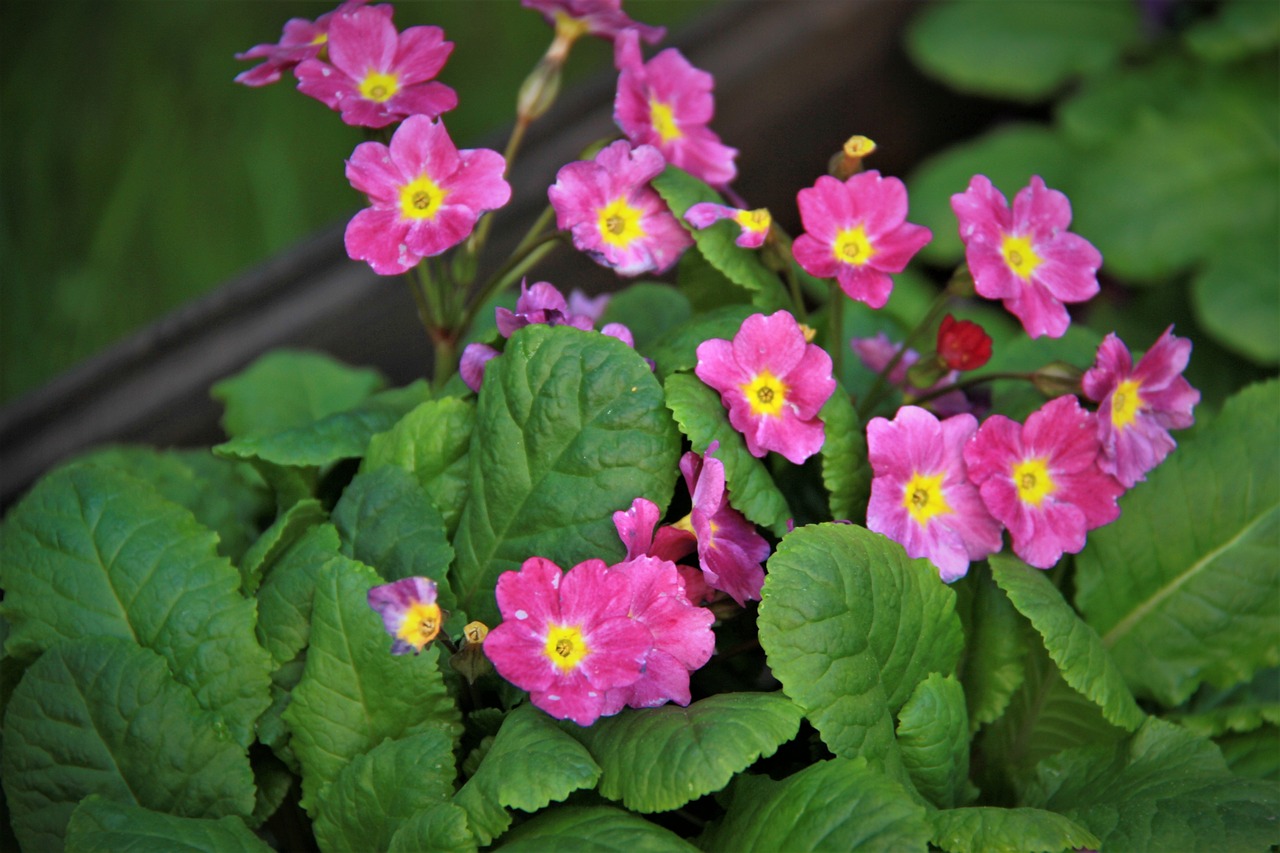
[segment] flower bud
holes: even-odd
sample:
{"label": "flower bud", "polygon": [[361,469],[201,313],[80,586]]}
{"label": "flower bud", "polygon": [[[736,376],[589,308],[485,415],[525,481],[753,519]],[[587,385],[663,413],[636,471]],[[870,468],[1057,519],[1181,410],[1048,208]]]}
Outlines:
{"label": "flower bud", "polygon": [[1084,371],[1079,367],[1060,361],[1055,361],[1036,370],[1032,376],[1033,383],[1038,390],[1046,396],[1052,398],[1071,394],[1078,395],[1082,394],[1081,382]]}
{"label": "flower bud", "polygon": [[528,124],[546,113],[556,100],[560,89],[563,60],[548,55],[543,58],[521,85],[517,99],[517,120],[524,124]]}
{"label": "flower bud", "polygon": [[492,666],[483,651],[483,643],[490,630],[483,622],[473,621],[464,627],[461,647],[450,658],[451,665],[471,683],[491,670]]}
{"label": "flower bud", "polygon": [[862,161],[876,150],[876,144],[866,136],[856,135],[849,138],[844,144],[841,151],[836,153],[830,160],[828,166],[828,173],[842,181],[862,170]]}
{"label": "flower bud", "polygon": [[990,337],[980,325],[971,321],[956,319],[949,314],[942,319],[937,338],[937,360],[946,368],[963,371],[975,370],[988,362],[992,353],[992,341]]}

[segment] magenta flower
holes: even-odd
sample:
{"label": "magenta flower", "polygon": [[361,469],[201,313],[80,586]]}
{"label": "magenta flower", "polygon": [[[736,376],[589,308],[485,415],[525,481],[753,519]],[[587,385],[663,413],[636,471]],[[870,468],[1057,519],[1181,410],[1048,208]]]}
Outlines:
{"label": "magenta flower", "polygon": [[457,150],[443,124],[421,116],[411,116],[395,131],[389,147],[377,142],[360,143],[347,162],[346,175],[352,186],[368,196],[372,206],[359,212],[346,227],[345,242],[349,257],[368,262],[379,275],[395,275],[409,270],[424,257],[437,255],[467,238],[481,214],[507,204],[512,189],[502,177],[505,166],[502,156],[488,149]]}
{"label": "magenta flower", "polygon": [[1071,220],[1071,205],[1063,193],[1048,189],[1039,175],[1032,177],[1030,185],[1017,192],[1011,212],[1004,196],[984,175],[974,175],[966,192],[953,195],[950,202],[958,220],[967,261],[978,294],[986,298],[1003,300],[1004,307],[1020,319],[1029,337],[1062,337],[1071,320],[1064,303],[1084,302],[1100,291],[1096,273],[1102,262],[1101,255],[1089,241],[1066,230]]}
{"label": "magenta flower", "polygon": [[566,21],[575,23],[587,33],[612,40],[624,29],[634,29],[647,43],[656,44],[665,36],[665,28],[641,24],[630,18],[621,8],[621,0],[521,0],[523,6],[540,12],[549,24],[559,29]]}
{"label": "magenta flower", "polygon": [[453,89],[434,80],[451,53],[454,44],[444,41],[442,29],[432,26],[411,27],[398,34],[389,16],[373,8],[356,8],[336,15],[329,23],[328,44],[329,63],[315,58],[303,60],[295,69],[300,91],[341,112],[342,121],[350,125],[379,128],[415,114],[435,118],[457,106],[457,96]]}
{"label": "magenta flower", "polygon": [[1124,487],[1098,467],[1099,445],[1095,415],[1081,408],[1077,399],[1069,395],[1053,399],[1028,417],[1024,426],[998,414],[987,419],[966,446],[963,454],[971,479],[977,486],[990,513],[1010,530],[1015,553],[1028,564],[1041,569],[1051,568],[1064,553],[1078,553],[1084,546],[1087,531],[1113,521],[1120,514],[1116,502]]}
{"label": "magenta flower", "polygon": [[696,549],[697,540],[691,526],[666,525],[657,527],[661,514],[657,506],[644,498],[636,498],[630,509],[613,513],[613,519],[620,538],[627,549],[626,557],[627,561],[646,556],[673,562],[684,583],[685,595],[692,604],[698,605],[710,600],[717,592],[708,584],[702,569],[678,562]]}
{"label": "magenta flower", "polygon": [[410,577],[391,583],[372,587],[367,593],[368,605],[381,615],[385,629],[394,638],[391,648],[392,654],[399,655],[412,651],[416,654],[437,637],[445,618],[437,602],[437,585],[429,579],[421,577]]}
{"label": "magenta flower", "polygon": [[903,406],[892,421],[877,417],[867,424],[868,453],[874,476],[867,513],[867,527],[900,543],[911,558],[927,557],[939,570],[942,580],[949,583],[965,575],[971,561],[983,559],[1002,548],[1002,526],[990,515],[975,485],[969,480],[963,454],[964,445],[979,429],[975,417],[961,413],[940,422],[934,415],[916,406]]}
{"label": "magenta flower", "polygon": [[835,390],[831,357],[818,346],[806,342],[803,331],[790,313],[781,310],[768,317],[760,313],[747,318],[732,341],[711,338],[697,346],[695,375],[720,393],[723,405],[728,409],[730,424],[744,436],[749,451],[759,458],[772,449],[798,465],[821,448],[824,438],[824,426],[817,414]]}
{"label": "magenta flower", "polygon": [[642,58],[637,30],[623,30],[615,40],[615,65],[620,72],[614,106],[614,121],[633,144],[655,146],[668,162],[715,187],[725,187],[735,178],[737,150],[722,144],[718,136],[706,126],[714,116],[713,76],[696,68],[675,48],[664,49],[646,64]]}
{"label": "magenta flower", "polygon": [[[250,87],[260,87],[277,82],[285,71],[292,69],[304,60],[327,56],[327,48],[329,25],[334,16],[348,12],[365,4],[369,0],[346,0],[334,10],[320,16],[314,21],[298,18],[290,19],[284,26],[281,38],[278,43],[257,45],[244,52],[234,55],[237,60],[264,59],[262,63],[237,75],[234,81]],[[379,5],[371,8],[390,19],[393,11],[390,5]]]}
{"label": "magenta flower", "polygon": [[736,245],[746,248],[759,248],[764,242],[771,226],[771,215],[767,209],[745,210],[709,202],[704,202],[691,205],[684,214],[684,220],[697,229],[704,229],[718,221],[727,219],[737,224],[740,229],[740,234],[735,240]]}
{"label": "magenta flower", "polygon": [[556,181],[548,190],[549,199],[556,212],[558,228],[571,231],[575,246],[599,263],[625,276],[668,270],[692,243],[692,239],[648,182],[665,168],[665,162],[660,152],[651,146],[642,145],[634,149],[625,141],[619,140],[600,151],[593,161],[580,161],[568,164],[559,170]]}
{"label": "magenta flower", "polygon": [[537,556],[526,560],[519,571],[504,572],[497,581],[496,598],[503,620],[484,639],[484,651],[502,677],[530,694],[532,703],[557,719],[569,719],[585,727],[607,711],[607,691],[628,687],[638,681],[653,642],[649,629],[630,616],[634,595],[626,573],[610,571],[602,560],[588,560],[563,573],[549,560]]}
{"label": "magenta flower", "polygon": [[568,312],[571,314],[588,316],[593,322],[598,322],[603,316],[612,297],[611,293],[600,293],[593,297],[588,296],[578,288],[574,288],[570,293],[567,299]]}
{"label": "magenta flower", "polygon": [[1190,340],[1174,337],[1171,325],[1143,356],[1135,369],[1128,349],[1113,333],[1108,335],[1099,348],[1095,365],[1083,375],[1082,383],[1085,394],[1099,404],[1098,421],[1102,452],[1100,463],[1102,470],[1115,476],[1124,487],[1130,488],[1161,462],[1176,445],[1168,430],[1190,427],[1194,422],[1193,409],[1201,396],[1182,375],[1188,363],[1192,346]]}
{"label": "magenta flower", "polygon": [[845,294],[874,308],[882,308],[887,302],[894,285],[889,274],[901,272],[910,260],[933,237],[929,228],[905,222],[908,204],[905,186],[896,178],[883,178],[875,170],[856,173],[843,182],[829,176],[820,177],[813,187],[799,190],[797,200],[805,232],[794,240],[793,253],[798,263],[810,274],[820,278],[835,278]]}

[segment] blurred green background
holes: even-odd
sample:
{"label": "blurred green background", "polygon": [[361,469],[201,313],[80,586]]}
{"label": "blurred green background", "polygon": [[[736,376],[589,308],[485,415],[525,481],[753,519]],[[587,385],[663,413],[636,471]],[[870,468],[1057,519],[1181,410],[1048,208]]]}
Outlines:
{"label": "blurred green background", "polygon": [[[290,17],[314,19],[337,3],[275,0],[4,0],[0,44],[0,249],[0,402],[24,393],[183,302],[209,290],[307,235],[354,212],[363,202],[343,177],[343,160],[364,137],[361,129],[346,126],[322,104],[298,93],[289,74],[275,85],[252,90],[231,81],[252,63],[237,62],[232,54],[277,39]],[[457,46],[439,79],[458,90],[460,105],[447,119],[454,140],[465,147],[493,137],[512,117],[516,88],[550,42],[551,32],[539,13],[521,8],[517,0],[404,0],[395,4],[395,25],[437,24]],[[711,0],[628,0],[627,10],[637,21],[674,26],[705,9]],[[610,48],[600,39],[583,39],[568,66],[567,82],[610,66]]]}

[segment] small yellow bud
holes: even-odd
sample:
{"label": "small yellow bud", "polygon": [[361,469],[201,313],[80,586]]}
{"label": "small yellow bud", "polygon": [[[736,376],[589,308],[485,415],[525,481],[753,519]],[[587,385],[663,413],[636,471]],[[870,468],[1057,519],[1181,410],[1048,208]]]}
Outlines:
{"label": "small yellow bud", "polygon": [[830,160],[828,166],[828,173],[840,180],[845,180],[863,169],[862,160],[874,153],[877,147],[873,141],[865,136],[856,135],[849,138],[842,147]]}

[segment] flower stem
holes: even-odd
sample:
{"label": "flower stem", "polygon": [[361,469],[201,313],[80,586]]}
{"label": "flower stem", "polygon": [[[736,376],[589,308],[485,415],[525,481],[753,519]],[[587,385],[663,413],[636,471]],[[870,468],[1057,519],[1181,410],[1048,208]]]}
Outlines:
{"label": "flower stem", "polygon": [[969,377],[930,391],[912,399],[912,403],[916,404],[930,401],[953,391],[962,390],[980,385],[986,382],[1010,379],[1034,382],[1035,378],[1035,373],[1011,371],[998,371]]}
{"label": "flower stem", "polygon": [[829,318],[829,330],[828,334],[829,354],[832,360],[832,366],[833,374],[838,380],[842,375],[843,351],[844,347],[843,332],[844,293],[834,281],[831,286],[831,296],[828,306]]}
{"label": "flower stem", "polygon": [[877,376],[875,382],[858,408],[859,418],[864,422],[883,398],[889,387],[889,376],[902,360],[908,350],[925,332],[932,328],[938,318],[945,309],[952,295],[949,288],[942,290],[934,300],[924,318],[906,337],[894,355]]}
{"label": "flower stem", "polygon": [[511,256],[494,274],[489,277],[466,309],[459,327],[463,332],[469,329],[481,306],[520,277],[545,256],[559,241],[562,232],[554,230],[537,231],[539,227],[545,225],[555,213],[549,206],[548,208],[513,252]]}

